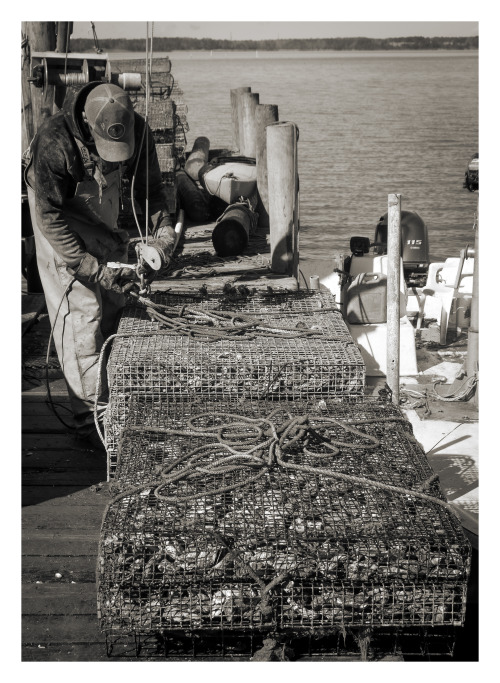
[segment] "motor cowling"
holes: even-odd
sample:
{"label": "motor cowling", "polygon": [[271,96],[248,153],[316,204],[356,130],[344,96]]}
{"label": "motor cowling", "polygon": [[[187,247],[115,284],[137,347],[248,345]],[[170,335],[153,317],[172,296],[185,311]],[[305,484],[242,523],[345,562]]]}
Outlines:
{"label": "motor cowling", "polygon": [[465,178],[464,182],[463,187],[467,189],[471,192],[475,192],[479,191],[479,153],[476,153],[471,159],[468,164],[465,174]]}
{"label": "motor cowling", "polygon": [[[426,224],[417,212],[409,211],[401,211],[401,255],[403,262],[403,267],[406,280],[420,279],[427,273],[429,265],[429,251],[428,232]],[[387,254],[388,212],[379,219],[375,231],[375,250],[381,254]]]}

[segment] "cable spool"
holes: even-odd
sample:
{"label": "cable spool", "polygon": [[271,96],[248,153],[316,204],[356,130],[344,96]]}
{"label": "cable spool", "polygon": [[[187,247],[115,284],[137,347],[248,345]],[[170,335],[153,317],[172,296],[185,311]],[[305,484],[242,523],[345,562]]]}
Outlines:
{"label": "cable spool", "polygon": [[117,85],[127,91],[136,91],[141,90],[143,86],[142,81],[142,76],[141,72],[128,72],[112,71],[112,66],[110,61],[107,61],[104,76],[107,81],[116,85]]}
{"label": "cable spool", "polygon": [[42,62],[44,73],[44,83],[46,84],[58,86],[74,86],[83,85],[90,82],[90,78],[88,61],[85,58],[82,62],[81,70],[68,71],[66,74],[60,67],[49,67],[47,59],[43,58]]}
{"label": "cable spool", "polygon": [[136,91],[142,89],[142,82],[141,73],[137,72],[135,73],[122,73],[118,74],[118,85],[127,91]]}

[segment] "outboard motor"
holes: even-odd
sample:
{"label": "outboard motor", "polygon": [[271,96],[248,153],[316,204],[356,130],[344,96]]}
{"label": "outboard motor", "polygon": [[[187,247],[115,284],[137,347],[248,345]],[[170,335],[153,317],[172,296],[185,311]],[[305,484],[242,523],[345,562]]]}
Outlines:
{"label": "outboard motor", "polygon": [[[410,286],[424,286],[429,266],[429,250],[427,226],[417,212],[401,211],[401,253],[406,283]],[[386,254],[387,252],[388,212],[379,219],[375,231],[375,242],[373,246],[377,253]]]}
{"label": "outboard motor", "polygon": [[465,188],[472,192],[476,192],[479,191],[479,153],[476,153],[471,159],[468,164],[465,174],[465,178],[463,186]]}

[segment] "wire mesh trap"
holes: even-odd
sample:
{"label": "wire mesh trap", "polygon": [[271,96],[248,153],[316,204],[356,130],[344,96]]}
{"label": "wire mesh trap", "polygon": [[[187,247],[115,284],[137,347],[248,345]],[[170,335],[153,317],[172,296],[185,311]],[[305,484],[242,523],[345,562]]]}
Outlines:
{"label": "wire mesh trap", "polygon": [[122,438],[114,490],[121,491],[110,504],[103,520],[98,568],[98,597],[101,628],[107,632],[156,632],[178,630],[241,630],[313,632],[350,627],[413,626],[460,626],[463,622],[471,551],[458,522],[447,506],[422,450],[412,438],[411,428],[394,406],[387,406],[386,416],[365,417],[371,410],[362,404],[291,405],[282,403],[263,406],[252,416],[236,409],[225,414],[218,405],[196,409],[186,420],[186,407],[164,406],[157,413],[169,427],[129,426]]}
{"label": "wire mesh trap", "polygon": [[[201,396],[185,401],[178,397],[146,396],[139,394],[119,394],[111,396],[104,415],[104,424],[106,440],[108,481],[116,476],[119,443],[122,437],[124,428],[139,426],[158,428],[173,427],[182,427],[197,411],[210,410],[216,412],[235,412],[250,416],[269,414],[276,406],[276,402],[268,400],[250,400],[239,398],[225,399],[212,402]],[[340,418],[351,416],[354,404],[356,404],[360,416],[373,419],[379,417],[385,419],[392,415],[401,418],[401,412],[390,403],[368,399],[362,396],[353,395],[334,399],[313,399],[298,401],[287,401],[283,404],[294,414],[304,406],[309,410],[321,411],[325,410],[330,411]],[[142,467],[149,472],[163,461],[163,455],[145,456],[142,462],[135,456],[128,462],[128,446],[126,442],[121,454],[120,480],[129,483],[138,483],[126,469],[130,466],[134,468]],[[150,434],[150,448],[145,446],[145,453],[152,453],[155,436]],[[405,421],[402,428],[411,432],[411,424]]]}
{"label": "wire mesh trap", "polygon": [[[184,101],[184,93],[170,71],[170,66],[166,67],[162,66],[165,60],[156,60],[157,64],[153,66],[153,77],[150,83],[150,98],[147,103],[143,91],[139,91],[131,97],[135,111],[143,116],[148,115],[148,123],[152,131],[155,142],[159,165],[166,193],[171,216],[175,217],[177,204],[176,183],[176,170],[184,165],[186,158],[186,134],[189,129],[187,118],[187,106]],[[123,222],[128,222],[134,225],[132,216],[130,212]]]}
{"label": "wire mesh trap", "polygon": [[[280,402],[228,400],[213,402],[199,398],[189,402],[159,397],[146,397],[141,395],[125,396],[113,396],[108,406],[105,425],[109,443],[113,443],[114,458],[109,464],[113,479],[109,489],[114,496],[128,489],[148,482],[156,474],[158,467],[162,467],[185,450],[198,446],[200,438],[194,431],[185,436],[175,434],[174,439],[164,430],[183,430],[190,421],[200,422],[200,414],[204,413],[214,421],[223,424],[228,414],[251,418],[265,417],[274,412],[274,419],[284,419],[286,415],[295,416],[305,414],[334,417],[348,424],[357,419],[373,420],[379,424],[368,423],[366,427],[382,439],[384,447],[393,449],[396,454],[398,448],[421,455],[420,447],[413,440],[411,423],[403,418],[401,411],[391,403],[355,396],[346,401],[331,399]],[[392,476],[399,478],[400,483],[404,483],[402,476],[404,469],[400,454],[398,460],[390,465],[395,471]],[[120,425],[112,436],[110,427]],[[422,468],[422,476],[429,472],[428,466]],[[213,435],[206,437],[211,441],[215,439]],[[416,467],[412,460],[411,466]]]}
{"label": "wire mesh trap", "polygon": [[287,293],[265,297],[259,296],[243,297],[239,300],[229,300],[223,295],[200,298],[170,295],[156,295],[152,304],[169,310],[167,326],[156,320],[151,320],[142,305],[128,307],[123,314],[108,364],[108,381],[111,394],[169,395],[189,398],[197,394],[217,399],[236,397],[261,399],[270,397],[290,399],[303,398],[314,395],[343,395],[363,394],[365,368],[359,349],[351,337],[340,313],[334,309],[334,297],[325,294]]}

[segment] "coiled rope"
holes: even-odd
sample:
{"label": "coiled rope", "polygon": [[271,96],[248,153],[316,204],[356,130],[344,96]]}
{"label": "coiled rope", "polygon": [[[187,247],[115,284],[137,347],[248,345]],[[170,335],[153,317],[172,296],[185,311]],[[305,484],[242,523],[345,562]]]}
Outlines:
{"label": "coiled rope", "polygon": [[[204,341],[211,342],[230,340],[235,338],[254,339],[259,336],[264,337],[274,337],[282,339],[293,339],[318,338],[327,341],[349,341],[330,335],[323,330],[312,328],[290,328],[282,326],[277,327],[268,324],[262,319],[252,315],[240,312],[224,310],[201,311],[185,305],[180,308],[157,303],[143,296],[134,294],[134,298],[145,308],[149,317],[174,334],[184,335]],[[337,308],[321,308],[317,312],[337,311]]]}
{"label": "coiled rope", "polygon": [[[187,421],[187,430],[182,430],[137,426],[127,426],[122,437],[128,432],[144,433],[149,432],[170,436],[195,436],[215,439],[217,442],[192,449],[159,470],[156,478],[119,494],[114,501],[151,488],[158,499],[171,503],[192,501],[204,496],[221,494],[246,486],[266,475],[271,468],[278,466],[285,470],[303,472],[314,475],[321,475],[349,483],[357,484],[437,504],[457,516],[452,506],[444,500],[423,492],[438,478],[435,474],[411,488],[383,483],[363,476],[352,475],[321,467],[297,464],[286,459],[287,454],[295,444],[307,455],[324,459],[335,457],[343,449],[374,449],[380,447],[380,441],[375,437],[357,429],[352,425],[377,424],[385,422],[399,422],[407,424],[406,418],[398,417],[355,419],[350,424],[334,418],[303,415],[293,417],[286,411],[287,421],[279,427],[272,420],[278,412],[284,412],[282,408],[277,408],[265,418],[251,418],[223,413],[216,416],[221,419],[236,420],[211,427],[197,427],[194,421],[214,417],[211,413],[202,413]],[[166,486],[183,481],[193,482],[205,479],[207,475],[223,475],[258,467],[258,472],[240,481],[207,489],[200,493],[167,495],[161,491]],[[325,437],[312,427],[312,421],[322,428],[339,427],[356,437],[366,439],[369,443],[358,444]],[[229,454],[200,466],[200,460],[215,453],[220,453],[221,449]],[[241,428],[255,427],[255,434],[242,439]],[[328,453],[311,450],[311,444],[318,444],[329,451]]]}

